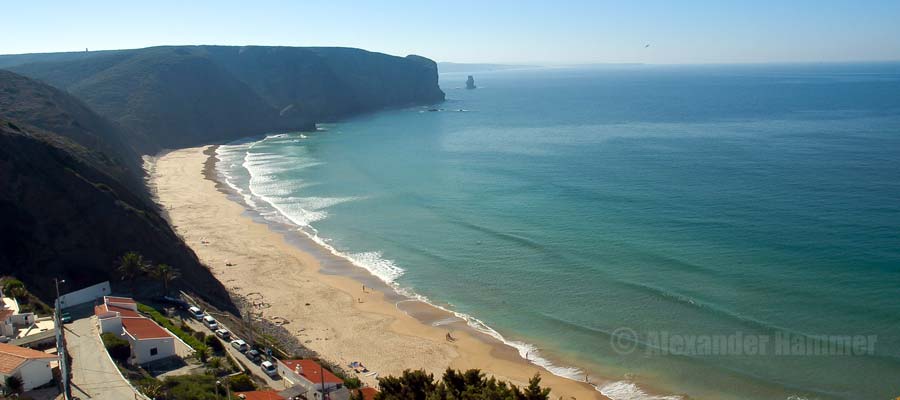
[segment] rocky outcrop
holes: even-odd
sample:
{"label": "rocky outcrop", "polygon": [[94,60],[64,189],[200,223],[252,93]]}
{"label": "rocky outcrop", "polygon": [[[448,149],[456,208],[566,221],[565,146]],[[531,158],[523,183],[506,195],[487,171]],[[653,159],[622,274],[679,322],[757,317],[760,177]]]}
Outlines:
{"label": "rocky outcrop", "polygon": [[474,78],[472,75],[469,75],[466,82],[466,89],[476,89]]}

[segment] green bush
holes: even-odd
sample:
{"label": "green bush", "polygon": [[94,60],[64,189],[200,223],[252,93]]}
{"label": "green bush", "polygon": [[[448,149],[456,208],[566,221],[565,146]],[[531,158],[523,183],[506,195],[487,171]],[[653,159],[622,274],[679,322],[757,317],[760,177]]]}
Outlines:
{"label": "green bush", "polygon": [[203,342],[205,341],[207,336],[206,335],[204,332],[197,331],[192,334],[194,337],[196,339],[201,342]]}
{"label": "green bush", "polygon": [[343,378],[343,379],[345,386],[349,389],[357,389],[361,387],[362,386],[361,382],[358,377],[353,376],[355,377],[351,377]]}
{"label": "green bush", "polygon": [[[215,377],[208,375],[184,375],[180,376],[170,376],[165,378],[163,382],[166,387],[167,394],[166,398],[171,399],[215,400],[221,397],[216,394],[217,387]],[[222,395],[224,398],[224,389]]]}
{"label": "green bush", "polygon": [[224,350],[222,343],[215,335],[208,335],[204,341],[206,346],[215,352],[220,352]]}
{"label": "green bush", "polygon": [[229,384],[232,391],[235,392],[252,391],[256,389],[256,387],[252,379],[248,375],[244,374],[240,374],[229,378]]}
{"label": "green bush", "polygon": [[9,392],[18,394],[22,392],[23,388],[23,383],[20,377],[12,375],[7,376],[4,383],[6,388]]}
{"label": "green bush", "polygon": [[164,316],[152,307],[139,303],[137,307],[140,312],[149,315],[151,319],[171,332],[195,350],[199,352],[201,351],[206,351],[207,347],[203,342],[174,324],[170,319]]}
{"label": "green bush", "polygon": [[112,333],[102,333],[101,338],[105,347],[113,359],[123,364],[126,363],[131,354],[131,349],[128,341],[120,338]]}

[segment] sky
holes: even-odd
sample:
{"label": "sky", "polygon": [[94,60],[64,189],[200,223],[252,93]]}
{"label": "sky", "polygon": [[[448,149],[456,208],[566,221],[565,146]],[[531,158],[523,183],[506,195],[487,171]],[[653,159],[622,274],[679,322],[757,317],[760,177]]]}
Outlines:
{"label": "sky", "polygon": [[834,0],[678,1],[602,0],[508,1],[431,0],[231,1],[160,0],[140,2],[114,1],[59,1],[31,0],[6,3],[0,54],[136,48],[160,45],[208,44],[229,45],[334,46],[355,47],[396,55],[418,54],[440,61],[465,62],[550,64],[612,63],[650,63],[659,64],[883,61],[900,60],[900,0],[842,1]]}

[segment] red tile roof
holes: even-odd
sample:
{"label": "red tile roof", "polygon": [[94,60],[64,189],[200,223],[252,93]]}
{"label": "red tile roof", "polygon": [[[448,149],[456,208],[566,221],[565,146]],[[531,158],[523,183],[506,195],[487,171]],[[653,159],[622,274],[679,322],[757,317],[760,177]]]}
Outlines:
{"label": "red tile roof", "polygon": [[121,303],[125,303],[134,304],[135,302],[132,298],[122,297],[105,296],[104,298],[104,302],[106,303],[110,302]]}
{"label": "red tile roof", "polygon": [[259,391],[237,392],[238,397],[248,400],[284,400],[285,398],[279,395],[277,391],[271,390],[267,390],[263,391]]}
{"label": "red tile roof", "polygon": [[328,370],[321,367],[319,364],[312,360],[304,360],[281,360],[279,361],[292,371],[296,371],[298,364],[301,368],[301,373],[299,374],[315,384],[319,384],[323,381],[320,371],[324,372],[324,381],[326,384],[333,383],[342,383],[343,381]]}
{"label": "red tile roof", "polygon": [[0,343],[0,373],[7,374],[7,375],[12,373],[22,364],[31,359],[54,359],[58,356],[50,354],[26,348],[3,343]]}
{"label": "red tile roof", "polygon": [[141,317],[138,313],[132,310],[116,306],[111,306],[106,304],[102,304],[95,307],[95,315],[108,312],[119,312],[121,317],[132,318]]}
{"label": "red tile roof", "polygon": [[147,318],[123,318],[122,323],[124,330],[133,337],[137,339],[144,339],[165,338],[172,337],[166,330]]}

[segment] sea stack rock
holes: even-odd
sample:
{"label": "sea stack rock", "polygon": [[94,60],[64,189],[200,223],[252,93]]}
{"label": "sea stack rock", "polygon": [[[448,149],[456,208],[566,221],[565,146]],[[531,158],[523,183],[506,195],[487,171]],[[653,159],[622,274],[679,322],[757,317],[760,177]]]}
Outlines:
{"label": "sea stack rock", "polygon": [[471,75],[469,75],[466,82],[466,89],[476,89],[476,86],[474,81],[474,77]]}

